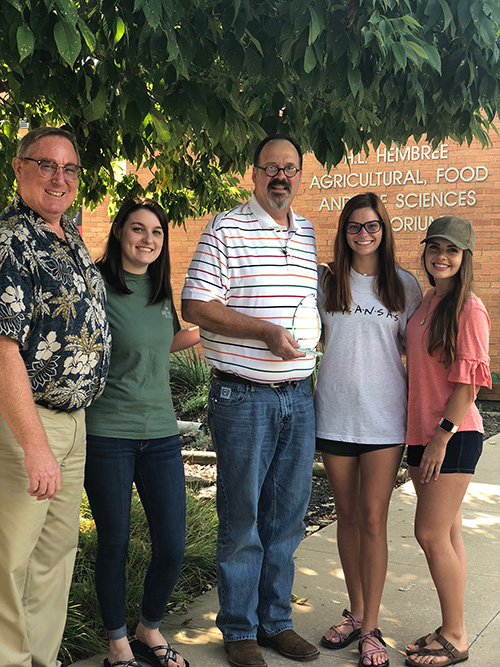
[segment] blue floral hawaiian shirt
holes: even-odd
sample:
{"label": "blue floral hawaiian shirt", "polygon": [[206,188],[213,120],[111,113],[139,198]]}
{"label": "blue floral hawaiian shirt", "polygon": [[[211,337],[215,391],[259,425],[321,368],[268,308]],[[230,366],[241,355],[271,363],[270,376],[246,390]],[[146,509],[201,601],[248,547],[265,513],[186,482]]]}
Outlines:
{"label": "blue floral hawaiian shirt", "polygon": [[111,338],[106,316],[104,283],[87,250],[74,223],[64,215],[61,222],[67,240],[60,239],[40,217],[16,193],[12,204],[0,214],[0,334],[18,342],[31,385],[35,403],[45,407],[70,412],[90,405],[103,391],[109,362]]}

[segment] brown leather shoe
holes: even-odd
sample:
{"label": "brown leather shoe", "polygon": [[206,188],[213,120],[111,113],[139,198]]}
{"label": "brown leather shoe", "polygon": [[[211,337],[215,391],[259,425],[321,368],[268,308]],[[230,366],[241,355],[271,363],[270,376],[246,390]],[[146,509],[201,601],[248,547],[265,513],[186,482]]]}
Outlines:
{"label": "brown leather shoe", "polygon": [[290,629],[271,637],[267,636],[266,637],[260,636],[257,637],[258,644],[265,647],[271,647],[278,651],[283,656],[290,659],[300,661],[309,661],[319,656],[320,652],[316,647],[301,637],[294,631],[294,630]]}
{"label": "brown leather shoe", "polygon": [[263,658],[261,651],[256,640],[239,640],[241,641],[227,642],[224,643],[225,649],[228,656],[228,663],[234,667],[267,667],[267,665]]}

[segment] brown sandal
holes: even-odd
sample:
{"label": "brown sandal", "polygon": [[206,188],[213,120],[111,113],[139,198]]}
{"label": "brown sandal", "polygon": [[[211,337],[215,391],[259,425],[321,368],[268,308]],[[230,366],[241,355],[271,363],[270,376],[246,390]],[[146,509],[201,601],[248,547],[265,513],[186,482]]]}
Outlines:
{"label": "brown sandal", "polygon": [[[335,650],[343,648],[357,639],[360,635],[362,622],[354,617],[351,612],[344,608],[342,615],[346,619],[331,626],[330,630],[334,630],[335,636],[339,638],[339,642],[334,642],[323,636],[320,641],[321,645],[327,648]],[[353,631],[348,634],[345,630],[345,625],[350,625],[353,627]]]}
{"label": "brown sandal", "polygon": [[[411,643],[418,647],[416,648],[419,650],[426,647],[428,643],[428,639],[433,633],[426,634],[428,635],[423,636]],[[405,650],[407,656],[411,655],[416,653],[416,651],[409,651],[409,644]],[[439,635],[441,631],[441,625],[434,631],[434,634]]]}
{"label": "brown sandal", "polygon": [[[464,651],[459,651],[452,643],[448,641],[440,634],[438,634],[435,640],[444,648],[438,649],[429,649],[425,647],[411,654],[412,655],[425,656],[434,656],[447,657],[448,659],[442,662],[436,663],[436,667],[445,667],[449,665],[453,665],[467,660],[469,656],[468,648]],[[405,660],[405,664],[410,667],[421,667],[422,663],[416,662],[408,657]]]}

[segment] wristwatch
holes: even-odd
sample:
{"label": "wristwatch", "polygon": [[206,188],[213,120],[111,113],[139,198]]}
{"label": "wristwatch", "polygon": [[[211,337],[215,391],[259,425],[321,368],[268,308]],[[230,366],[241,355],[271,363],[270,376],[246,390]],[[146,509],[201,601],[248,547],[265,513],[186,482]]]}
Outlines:
{"label": "wristwatch", "polygon": [[457,432],[459,427],[456,425],[451,421],[445,418],[441,418],[439,422],[439,424],[440,428],[446,432],[453,434]]}

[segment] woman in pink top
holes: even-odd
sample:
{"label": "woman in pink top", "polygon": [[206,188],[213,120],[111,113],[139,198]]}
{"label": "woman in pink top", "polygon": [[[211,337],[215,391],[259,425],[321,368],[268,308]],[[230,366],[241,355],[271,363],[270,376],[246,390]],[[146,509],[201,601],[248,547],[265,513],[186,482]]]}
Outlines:
{"label": "woman in pink top", "polygon": [[422,261],[432,287],[407,326],[407,357],[409,384],[407,441],[409,470],[417,495],[415,535],[425,554],[438,594],[441,608],[442,624],[437,630],[412,642],[407,648],[406,665],[452,665],[468,659],[468,644],[464,618],[464,599],[466,572],[465,551],[461,533],[461,504],[482,450],[482,421],[474,401],[480,385],[491,387],[488,352],[489,320],[487,312],[480,299],[472,293],[474,233],[469,221],[451,215],[435,219],[428,229]]}

